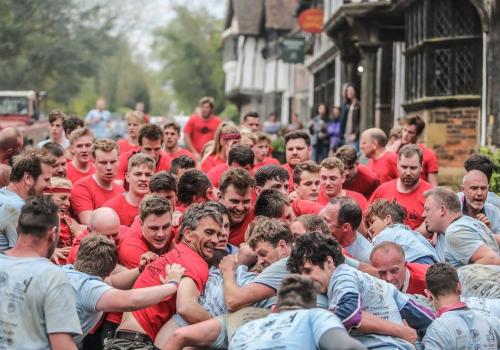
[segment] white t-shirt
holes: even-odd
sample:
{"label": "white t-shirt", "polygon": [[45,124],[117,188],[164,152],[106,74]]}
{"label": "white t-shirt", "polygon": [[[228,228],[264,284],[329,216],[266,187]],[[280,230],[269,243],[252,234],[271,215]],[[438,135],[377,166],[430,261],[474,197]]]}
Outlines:
{"label": "white t-shirt", "polygon": [[370,258],[371,252],[373,248],[372,243],[369,242],[363,235],[356,231],[356,239],[352,244],[345,248],[346,250],[354,259],[370,264]]}
{"label": "white t-shirt", "polygon": [[0,254],[0,349],[50,349],[48,334],[57,333],[67,333],[74,336],[82,333],[76,309],[75,296],[71,285],[61,268],[53,264],[47,258],[35,257],[18,258]]}
{"label": "white t-shirt", "polygon": [[17,240],[17,225],[22,206],[24,206],[25,202],[17,193],[11,191],[4,187],[5,188],[0,189],[0,253],[14,246]]}

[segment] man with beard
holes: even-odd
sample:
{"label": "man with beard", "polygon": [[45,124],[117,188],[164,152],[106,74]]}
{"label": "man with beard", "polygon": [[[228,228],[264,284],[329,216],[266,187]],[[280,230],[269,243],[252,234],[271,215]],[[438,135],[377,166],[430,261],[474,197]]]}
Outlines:
{"label": "man with beard", "polygon": [[343,184],[343,188],[363,194],[368,200],[371,195],[380,184],[380,181],[374,171],[367,166],[362,164],[359,164],[358,157],[356,150],[353,146],[346,145],[339,148],[336,153],[336,157],[342,160],[344,164],[345,180]]}
{"label": "man with beard", "polygon": [[9,184],[0,190],[0,253],[10,248],[14,247],[17,239],[17,226],[20,213],[26,199],[30,196],[42,194],[50,185],[52,170],[50,166],[42,163],[40,152],[30,148],[26,148],[23,152],[14,158]]}
{"label": "man with beard", "polygon": [[174,159],[181,156],[186,156],[196,161],[196,157],[192,153],[185,149],[180,147],[178,143],[180,136],[181,129],[178,123],[173,121],[169,121],[163,126],[165,151],[169,155],[171,159]]}
{"label": "man with beard", "polygon": [[420,175],[423,180],[429,182],[434,187],[438,185],[438,161],[435,152],[430,148],[422,144],[417,144],[418,139],[425,129],[425,122],[419,115],[407,115],[402,122],[402,128],[401,139],[395,142],[390,148],[390,150],[400,153],[402,147],[406,145],[417,145],[420,149],[422,153],[422,169]]}
{"label": "man with beard", "polygon": [[244,242],[244,236],[249,223],[255,218],[252,208],[252,192],[255,182],[249,172],[240,168],[232,169],[225,173],[221,179],[219,197],[219,202],[227,208],[229,214],[230,228],[229,243],[238,246]]}
{"label": "man with beard", "polygon": [[293,170],[298,163],[310,160],[312,151],[311,144],[311,139],[308,133],[302,130],[293,131],[285,135],[286,164],[282,166],[288,171],[289,177],[289,188],[293,188]]}
{"label": "man with beard", "polygon": [[116,176],[118,168],[118,147],[115,141],[108,139],[101,139],[96,141],[92,147],[92,155],[95,160],[96,171],[94,175],[88,176],[81,179],[75,183],[72,189],[72,208],[74,212],[78,217],[81,224],[88,224],[90,215],[93,210],[100,207],[108,200],[124,192],[123,188],[113,182]]}
{"label": "man with beard", "polygon": [[495,236],[488,227],[481,222],[471,217],[463,215],[461,210],[460,201],[453,191],[441,187],[437,187],[425,193],[425,203],[423,215],[428,232],[437,232],[436,251],[441,261],[444,260],[456,268],[469,264],[500,265],[500,248]]}
{"label": "man with beard", "polygon": [[131,156],[128,166],[128,170],[126,175],[126,179],[129,185],[129,189],[126,193],[115,196],[103,204],[104,207],[112,208],[120,216],[120,225],[130,226],[139,212],[139,204],[146,194],[150,193],[149,186],[150,180],[154,173],[155,166],[155,162],[153,158],[145,154],[139,153]]}
{"label": "man with beard", "polygon": [[458,194],[462,207],[462,212],[463,214],[477,219],[489,227],[494,234],[500,234],[500,208],[498,208],[492,204],[487,203],[487,199],[489,187],[488,179],[484,173],[478,170],[471,170],[463,177],[462,193]]}
{"label": "man with beard", "polygon": [[70,152],[72,153],[73,157],[71,161],[67,163],[67,178],[74,183],[80,179],[94,174],[95,168],[91,152],[94,139],[94,133],[88,128],[79,128],[70,133],[69,137],[70,143]]}
{"label": "man with beard", "polygon": [[161,327],[177,312],[181,316],[189,323],[201,322],[210,318],[210,314],[198,303],[198,299],[208,279],[208,265],[206,261],[212,258],[221,234],[223,221],[222,216],[218,211],[203,204],[198,204],[191,207],[186,211],[180,231],[180,243],[169,252],[147,266],[135,283],[134,288],[152,287],[161,283],[159,275],[163,273],[166,265],[176,263],[182,265],[185,269],[184,277],[179,284],[174,283],[178,288],[175,298],[170,298],[148,308],[124,314],[120,325],[115,334],[107,339],[104,349],[126,349],[133,344],[137,349],[140,344],[144,349],[153,347],[153,341]]}
{"label": "man with beard", "polygon": [[416,145],[411,144],[403,146],[399,152],[398,165],[398,178],[385,183],[378,187],[372,195],[369,201],[371,205],[375,200],[380,199],[395,200],[405,208],[407,213],[404,223],[414,230],[420,227],[423,222],[422,214],[424,206],[424,192],[432,188],[432,185],[421,178],[423,156],[421,149]]}
{"label": "man with beard", "polygon": [[140,148],[138,151],[134,150],[120,155],[118,171],[114,182],[127,188],[128,184],[125,178],[128,168],[128,162],[133,155],[139,152],[150,156],[154,159],[156,164],[154,174],[163,170],[168,171],[170,168],[171,158],[162,150],[163,138],[163,132],[159,126],[151,124],[144,124],[139,131],[138,140]]}
{"label": "man with beard", "polygon": [[41,148],[42,152],[45,152],[54,158],[52,165],[52,176],[55,177],[66,178],[67,164],[67,160],[65,152],[62,146],[55,142],[49,142],[44,144]]}
{"label": "man with beard", "polygon": [[320,166],[310,159],[309,161],[299,163],[294,169],[293,173],[294,191],[298,198],[304,200],[317,201],[319,197],[320,183]]}
{"label": "man with beard", "polygon": [[211,114],[214,108],[214,100],[210,97],[204,97],[200,100],[199,105],[200,115],[195,114],[190,117],[184,128],[184,139],[188,150],[192,152],[197,159],[199,159],[203,146],[208,142],[214,139],[215,133],[217,128],[222,121],[216,116]]}
{"label": "man with beard", "polygon": [[71,336],[81,334],[74,296],[71,286],[62,269],[49,261],[56,247],[58,238],[58,207],[47,197],[35,197],[28,199],[19,216],[19,234],[16,245],[4,254],[0,254],[0,273],[2,284],[0,291],[0,327],[2,335],[2,343],[11,348],[22,348],[68,350],[77,350],[77,348]]}

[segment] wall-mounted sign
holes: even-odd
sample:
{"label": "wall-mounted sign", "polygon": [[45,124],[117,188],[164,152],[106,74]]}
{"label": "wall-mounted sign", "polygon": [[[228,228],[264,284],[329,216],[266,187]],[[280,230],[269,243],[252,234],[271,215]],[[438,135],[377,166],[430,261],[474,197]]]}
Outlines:
{"label": "wall-mounted sign", "polygon": [[313,9],[308,9],[302,12],[301,13],[298,18],[298,23],[302,30],[309,33],[320,33],[323,29],[323,19],[324,13],[322,9],[318,8],[311,8]]}
{"label": "wall-mounted sign", "polygon": [[282,53],[281,57],[284,63],[303,63],[305,54],[305,39],[302,37],[285,37],[282,44]]}

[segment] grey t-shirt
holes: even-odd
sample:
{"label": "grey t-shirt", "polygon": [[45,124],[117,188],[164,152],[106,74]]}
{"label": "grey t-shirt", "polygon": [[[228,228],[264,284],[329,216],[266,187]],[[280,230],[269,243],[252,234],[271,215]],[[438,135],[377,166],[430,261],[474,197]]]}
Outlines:
{"label": "grey t-shirt", "polygon": [[26,203],[17,193],[11,191],[6,188],[1,188],[0,191],[0,253],[14,246],[17,240],[17,225],[22,206]]}
{"label": "grey t-shirt", "polygon": [[47,259],[39,257],[18,258],[0,254],[0,349],[50,349],[48,334],[57,333],[67,333],[74,336],[82,333],[76,309],[75,296],[72,287],[61,268],[53,264]]}
{"label": "grey t-shirt", "polygon": [[480,297],[492,299],[500,299],[500,266],[494,265],[472,264],[460,267],[457,271],[461,286],[461,295],[465,297]]}
{"label": "grey t-shirt", "polygon": [[91,276],[85,273],[75,270],[72,265],[65,265],[63,269],[72,286],[76,296],[76,303],[78,315],[82,330],[83,335],[78,335],[74,337],[76,343],[80,348],[82,344],[84,336],[86,336],[96,324],[102,316],[102,312],[97,310],[97,303],[101,296],[112,288],[111,286],[103,282],[101,278],[95,276]]}
{"label": "grey t-shirt", "polygon": [[371,252],[373,248],[372,244],[362,235],[358,232],[356,232],[356,238],[354,242],[349,246],[345,248],[348,253],[355,259],[366,263],[371,264],[370,259]]}
{"label": "grey t-shirt", "polygon": [[491,230],[482,223],[475,219],[464,215],[450,224],[445,232],[446,251],[445,256],[446,261],[448,262],[456,268],[469,264],[471,258],[475,251],[483,245],[486,245],[493,250],[496,254],[500,256],[500,249]]}

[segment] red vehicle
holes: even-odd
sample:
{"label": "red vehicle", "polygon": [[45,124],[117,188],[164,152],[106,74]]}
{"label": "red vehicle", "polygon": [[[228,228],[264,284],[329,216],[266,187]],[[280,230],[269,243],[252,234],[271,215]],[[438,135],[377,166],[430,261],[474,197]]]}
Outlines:
{"label": "red vehicle", "polygon": [[25,144],[35,144],[49,137],[48,121],[44,116],[41,110],[41,106],[46,95],[45,92],[25,91],[0,91],[0,129],[11,127],[15,127],[23,132]]}

